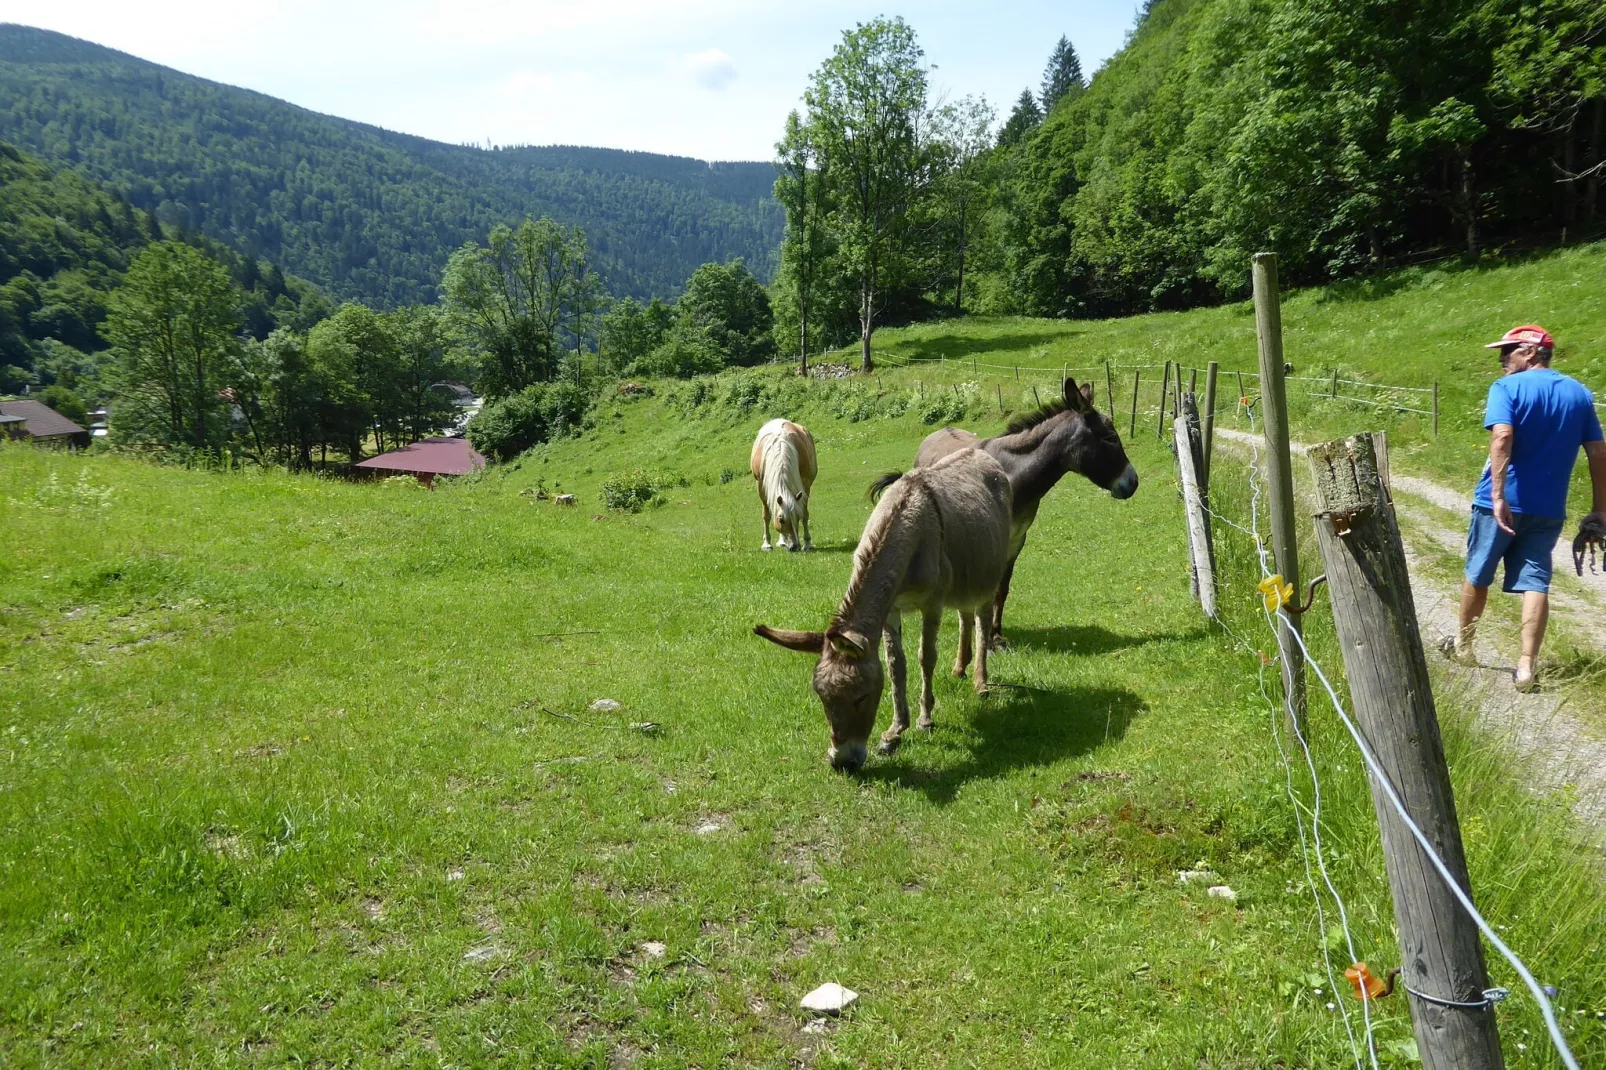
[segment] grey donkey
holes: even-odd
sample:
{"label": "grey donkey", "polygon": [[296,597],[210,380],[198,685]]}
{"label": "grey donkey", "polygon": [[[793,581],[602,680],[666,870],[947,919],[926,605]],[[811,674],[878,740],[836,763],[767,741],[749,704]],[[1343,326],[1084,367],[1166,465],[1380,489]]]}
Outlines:
{"label": "grey donkey", "polygon": [[1012,491],[1003,468],[992,456],[978,449],[961,449],[933,464],[885,481],[888,487],[870,516],[855,553],[852,575],[837,613],[824,633],[755,627],[755,633],[783,647],[819,655],[811,683],[824,706],[830,729],[829,761],[837,770],[856,772],[864,763],[885,680],[876,640],[884,637],[886,662],[893,681],[894,722],[881,738],[880,752],[894,752],[910,724],[902,640],[902,613],[918,610],[922,617],[920,663],[922,686],[918,727],[930,729],[935,701],[932,684],[940,626],[945,607],[959,610],[962,626],[955,673],[962,676],[975,654],[974,686],[979,694],[987,691],[987,650],[982,611],[992,602],[1008,561]]}
{"label": "grey donkey", "polygon": [[993,650],[1004,646],[1002,620],[1014,567],[1044,497],[1066,473],[1078,472],[1119,500],[1131,497],[1138,489],[1139,477],[1127,457],[1114,426],[1095,408],[1091,383],[1079,388],[1072,377],[1063,381],[1063,396],[1010,423],[1003,434],[984,440],[968,431],[947,426],[925,438],[917,453],[916,466],[928,466],[957,450],[980,448],[999,461],[1008,476],[1013,494],[1013,511],[1009,559],[988,617],[987,642]]}

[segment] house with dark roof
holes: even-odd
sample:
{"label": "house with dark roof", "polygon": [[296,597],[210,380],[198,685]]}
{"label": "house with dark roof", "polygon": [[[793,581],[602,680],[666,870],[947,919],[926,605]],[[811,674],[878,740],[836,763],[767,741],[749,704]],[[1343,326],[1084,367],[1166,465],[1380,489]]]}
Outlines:
{"label": "house with dark roof", "polygon": [[[8,418],[0,428],[9,437],[18,437],[38,443],[81,448],[88,446],[90,441],[89,431],[40,402],[31,400],[0,401],[0,417]],[[12,429],[19,418],[22,422],[22,433],[18,436]]]}
{"label": "house with dark roof", "polygon": [[439,437],[423,440],[358,463],[353,470],[355,475],[381,478],[401,474],[411,475],[429,487],[437,475],[464,475],[485,468],[485,458],[471,447],[465,439]]}

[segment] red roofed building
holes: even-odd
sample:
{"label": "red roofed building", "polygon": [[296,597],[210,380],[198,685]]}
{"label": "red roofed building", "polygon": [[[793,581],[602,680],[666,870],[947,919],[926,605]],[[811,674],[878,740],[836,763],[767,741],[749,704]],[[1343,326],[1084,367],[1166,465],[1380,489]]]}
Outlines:
{"label": "red roofed building", "polygon": [[485,458],[471,447],[464,438],[430,438],[358,463],[354,468],[363,474],[380,478],[395,474],[410,474],[429,487],[436,475],[465,475],[484,468],[486,464]]}
{"label": "red roofed building", "polygon": [[16,431],[16,419],[4,419],[6,437],[19,437],[46,444],[87,447],[90,439],[89,431],[40,402],[31,400],[0,401],[0,417],[17,418],[23,422],[21,435]]}

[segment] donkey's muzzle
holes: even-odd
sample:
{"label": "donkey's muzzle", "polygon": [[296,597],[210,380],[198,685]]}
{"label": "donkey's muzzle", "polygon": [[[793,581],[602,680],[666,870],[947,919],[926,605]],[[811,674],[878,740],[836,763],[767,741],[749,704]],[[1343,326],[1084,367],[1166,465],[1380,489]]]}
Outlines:
{"label": "donkey's muzzle", "polygon": [[828,756],[834,770],[850,774],[856,773],[864,764],[867,756],[867,747],[865,741],[852,741],[839,746],[834,746],[829,749]]}
{"label": "donkey's muzzle", "polygon": [[1109,489],[1112,496],[1120,501],[1129,498],[1137,491],[1139,484],[1139,478],[1134,468],[1129,463],[1121,475]]}

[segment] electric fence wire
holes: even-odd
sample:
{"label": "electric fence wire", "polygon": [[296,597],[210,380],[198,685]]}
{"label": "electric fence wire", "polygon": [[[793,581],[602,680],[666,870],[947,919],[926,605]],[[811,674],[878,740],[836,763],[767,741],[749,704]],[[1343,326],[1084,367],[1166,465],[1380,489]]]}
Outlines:
{"label": "electric fence wire", "polygon": [[[1404,823],[1456,900],[1482,933],[1518,974],[1539,1003],[1550,1039],[1567,1070],[1579,1070],[1579,1066],[1561,1029],[1549,996],[1526,965],[1506,944],[1482,916],[1406,809],[1393,783],[1383,770],[1369,744],[1346,711],[1335,689],[1321,665],[1313,656],[1299,631],[1294,628],[1284,606],[1278,605],[1274,622],[1271,610],[1262,609],[1274,637],[1284,632],[1297,643],[1307,663],[1316,674],[1341,722],[1355,742],[1364,763],[1392,808]],[[1270,578],[1265,542],[1259,537],[1258,505],[1259,501],[1258,448],[1251,440],[1250,482],[1251,486],[1251,530],[1247,531],[1255,540],[1263,578]],[[1290,717],[1304,752],[1313,785],[1313,836],[1319,836],[1319,782],[1310,749],[1304,735],[1297,730],[1297,721]],[[1342,924],[1353,962],[1357,961],[1342,902],[1327,873],[1320,842],[1317,838],[1315,852],[1324,880],[1339,906]],[[1375,1068],[1376,1058],[1367,999],[1362,999],[1369,1050]],[[1430,1002],[1447,1002],[1440,997],[1427,996]],[[1265,663],[1261,669],[1263,693]],[[1253,415],[1251,411],[1251,434],[1253,430]],[[1241,525],[1230,524],[1242,532]]]}
{"label": "electric fence wire", "polygon": [[[1299,727],[1299,719],[1294,712],[1291,695],[1285,694],[1281,712],[1270,701],[1265,688],[1266,663],[1263,659],[1260,669],[1260,688],[1273,710],[1273,734],[1285,775],[1285,787],[1300,835],[1302,860],[1317,914],[1320,929],[1319,944],[1333,997],[1343,1020],[1357,1068],[1362,1065],[1354,1032],[1343,997],[1337,986],[1330,954],[1325,910],[1311,870],[1310,857],[1314,854],[1322,882],[1336,907],[1340,927],[1351,962],[1359,962],[1345,902],[1331,877],[1321,836],[1321,783],[1308,741]],[[1258,447],[1252,439],[1248,477],[1250,485],[1250,535],[1254,541],[1258,562],[1263,578],[1270,578],[1266,543],[1259,530],[1261,482]],[[1312,787],[1311,804],[1304,808],[1294,788],[1292,765],[1280,723],[1279,712],[1285,713],[1301,748]],[[1361,1001],[1362,1021],[1368,1060],[1373,1070],[1378,1070],[1378,1058],[1369,998]],[[1302,809],[1310,816],[1309,850]],[[1252,408],[1249,415],[1252,436],[1254,432],[1254,416]]]}

